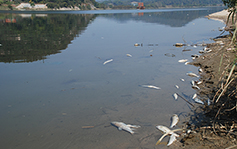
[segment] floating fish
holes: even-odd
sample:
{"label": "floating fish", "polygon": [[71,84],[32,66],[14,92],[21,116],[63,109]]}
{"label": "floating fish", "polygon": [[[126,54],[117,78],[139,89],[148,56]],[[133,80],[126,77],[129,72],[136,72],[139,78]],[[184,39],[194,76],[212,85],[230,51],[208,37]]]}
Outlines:
{"label": "floating fish", "polygon": [[134,46],[136,47],[141,46],[142,48],[143,44],[144,43],[135,43]]}
{"label": "floating fish", "polygon": [[120,130],[124,130],[132,134],[136,133],[132,130],[136,130],[133,128],[137,128],[141,127],[137,125],[133,125],[122,123],[124,122],[117,122],[115,121],[110,123],[115,126]]}
{"label": "floating fish", "polygon": [[190,72],[185,74],[189,75],[187,76],[194,77],[200,77],[194,73]]}
{"label": "floating fish", "polygon": [[173,128],[176,124],[177,126],[178,121],[179,123],[179,118],[177,114],[175,114],[172,116],[172,120],[171,123],[170,128]]}
{"label": "floating fish", "polygon": [[195,59],[201,57],[199,55],[195,54],[190,56],[193,58],[191,59]]}
{"label": "floating fish", "polygon": [[201,85],[199,84],[203,83],[203,81],[199,81],[195,83],[198,85]]}
{"label": "floating fish", "polygon": [[198,69],[199,73],[203,73],[203,70],[200,68]]}
{"label": "floating fish", "polygon": [[171,136],[167,145],[168,146],[172,144],[172,143],[177,139],[175,138],[180,136],[174,132],[177,131],[181,131],[182,129],[171,130],[165,126],[159,125],[155,127],[164,133],[164,135],[157,141],[156,145],[158,145],[162,140],[165,136],[170,135],[171,135]]}
{"label": "floating fish", "polygon": [[174,86],[178,89],[179,89],[179,86],[177,85]]}
{"label": "floating fish", "polygon": [[185,66],[186,65],[192,64],[189,62],[185,62]]}
{"label": "floating fish", "polygon": [[211,102],[209,98],[208,97],[207,103],[208,107],[211,103]]}
{"label": "floating fish", "polygon": [[174,45],[174,46],[179,47],[186,46],[186,44],[181,43],[177,43],[175,44]]}
{"label": "floating fish", "polygon": [[150,50],[149,53],[153,52],[155,50]]}
{"label": "floating fish", "polygon": [[205,47],[203,50],[205,53],[208,53],[212,51],[210,48]]}
{"label": "floating fish", "polygon": [[193,99],[195,99],[197,96],[197,94],[195,93],[192,98]]}
{"label": "floating fish", "polygon": [[186,81],[182,78],[179,79],[183,82]]}
{"label": "floating fish", "polygon": [[187,62],[189,60],[187,59],[182,59],[177,61],[180,63]]}
{"label": "floating fish", "polygon": [[205,47],[204,49],[199,51],[199,53],[208,53],[212,51],[210,48]]}
{"label": "floating fish", "polygon": [[191,83],[192,87],[193,86],[195,85],[195,81],[192,80]]}
{"label": "floating fish", "polygon": [[199,50],[199,52],[200,54],[205,53],[203,50]]}
{"label": "floating fish", "polygon": [[200,90],[200,89],[197,85],[193,85],[192,88]]}
{"label": "floating fish", "polygon": [[173,96],[176,101],[178,99],[178,95],[175,93],[174,92]]}
{"label": "floating fish", "polygon": [[106,61],[102,64],[104,65],[108,63],[113,61],[113,59],[111,59]]}
{"label": "floating fish", "polygon": [[157,89],[158,90],[162,88],[156,86],[150,85],[142,85],[142,87],[150,88]]}
{"label": "floating fish", "polygon": [[175,57],[175,55],[171,53],[166,53],[165,56],[170,57]]}
{"label": "floating fish", "polygon": [[182,52],[191,51],[193,50],[191,49],[186,49],[182,50]]}
{"label": "floating fish", "polygon": [[197,98],[192,99],[197,103],[205,105],[204,104],[204,102],[196,97]]}
{"label": "floating fish", "polygon": [[132,57],[132,55],[130,54],[125,54],[129,57]]}

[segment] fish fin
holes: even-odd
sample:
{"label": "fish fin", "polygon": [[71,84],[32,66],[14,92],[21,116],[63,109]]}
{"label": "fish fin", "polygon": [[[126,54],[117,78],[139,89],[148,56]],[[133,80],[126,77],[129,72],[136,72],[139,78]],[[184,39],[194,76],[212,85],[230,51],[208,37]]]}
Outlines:
{"label": "fish fin", "polygon": [[173,142],[177,140],[176,137],[177,134],[173,133],[171,134],[173,135],[171,135],[168,143],[167,146],[171,145]]}
{"label": "fish fin", "polygon": [[141,126],[137,125],[127,125],[128,127],[133,128],[139,128]]}
{"label": "fish fin", "polygon": [[168,135],[167,133],[165,134],[157,141],[156,145],[157,145],[161,142],[164,137]]}
{"label": "fish fin", "polygon": [[162,141],[158,140],[156,144],[157,145]]}

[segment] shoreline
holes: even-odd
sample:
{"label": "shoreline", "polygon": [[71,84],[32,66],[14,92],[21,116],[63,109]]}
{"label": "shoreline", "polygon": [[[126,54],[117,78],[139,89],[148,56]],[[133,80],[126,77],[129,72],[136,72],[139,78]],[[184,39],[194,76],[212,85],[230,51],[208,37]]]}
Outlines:
{"label": "shoreline", "polygon": [[217,21],[225,22],[226,24],[229,13],[229,11],[225,9],[226,10],[223,10],[219,12],[213,13],[206,16],[208,19],[219,20]]}
{"label": "shoreline", "polygon": [[[190,118],[186,123],[186,129],[192,130],[190,134],[187,134],[177,143],[181,143],[178,148],[185,148],[194,149],[198,148],[207,149],[212,149],[235,148],[237,147],[236,135],[237,121],[236,115],[237,111],[237,92],[236,88],[237,80],[234,78],[237,78],[237,69],[235,69],[236,56],[237,54],[235,50],[236,46],[232,42],[231,31],[227,28],[230,28],[230,24],[227,24],[224,31],[229,31],[230,34],[223,36],[219,36],[213,39],[214,43],[209,44],[203,49],[207,49],[211,52],[204,52],[190,64],[198,67],[204,71],[200,75],[199,81],[202,82],[199,86],[200,90],[197,91],[198,96],[204,101],[210,100],[211,104],[209,105],[207,104],[199,106],[193,109],[195,117],[195,119]],[[228,9],[205,16],[209,19],[217,20],[226,23],[228,18],[229,13]]]}

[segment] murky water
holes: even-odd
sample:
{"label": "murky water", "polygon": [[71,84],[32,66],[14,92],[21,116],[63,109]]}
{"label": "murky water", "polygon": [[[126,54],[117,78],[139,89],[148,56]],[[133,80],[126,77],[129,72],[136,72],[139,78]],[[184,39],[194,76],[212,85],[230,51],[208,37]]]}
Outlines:
{"label": "murky water", "polygon": [[[217,29],[224,27],[223,23],[205,18],[204,16],[224,8],[197,8],[195,9],[178,9],[113,11],[75,11],[54,13],[50,12],[28,12],[24,14],[19,13],[0,12],[0,62],[0,86],[1,94],[0,115],[1,121],[0,146],[6,149],[48,149],[65,148],[69,149],[96,148],[102,149],[109,148],[156,148],[165,146],[154,146],[161,134],[155,127],[157,124],[169,126],[171,117],[174,113],[178,114],[182,121],[190,110],[189,105],[180,97],[176,102],[171,95],[176,92],[189,99],[196,91],[190,87],[190,81],[195,78],[186,77],[186,72],[191,71],[198,74],[197,67],[177,62],[181,59],[187,59],[191,61],[191,54],[197,54],[202,47],[185,47],[177,48],[172,45],[178,42],[191,44],[213,42],[209,39],[217,36],[221,33]],[[110,124],[113,120],[141,126],[134,135],[118,130]],[[160,90],[141,87],[147,84],[159,86]],[[114,59],[109,63],[103,65],[104,61]],[[180,77],[186,80],[184,82],[180,81]],[[137,42],[141,46],[134,46]],[[92,128],[85,129],[85,125]],[[184,49],[189,51],[183,52]],[[179,86],[178,90],[175,85]],[[164,142],[168,141],[167,137]]]}

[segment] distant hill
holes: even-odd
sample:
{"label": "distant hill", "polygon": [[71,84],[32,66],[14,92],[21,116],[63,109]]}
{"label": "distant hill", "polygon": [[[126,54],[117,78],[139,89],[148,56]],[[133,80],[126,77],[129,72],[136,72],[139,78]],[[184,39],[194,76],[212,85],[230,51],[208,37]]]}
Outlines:
{"label": "distant hill", "polygon": [[121,6],[130,6],[136,8],[136,3],[133,2],[143,2],[145,7],[148,8],[156,8],[167,7],[165,8],[174,7],[186,7],[203,6],[222,6],[223,4],[222,0],[158,0],[160,1],[156,0],[96,0],[97,2],[110,6],[111,8]]}

